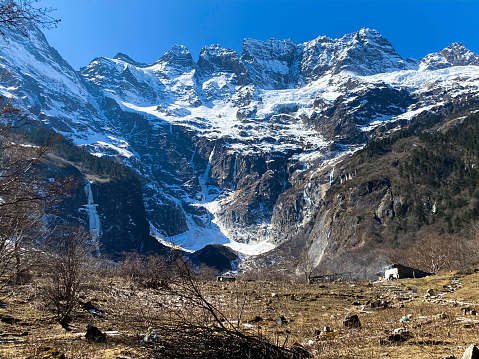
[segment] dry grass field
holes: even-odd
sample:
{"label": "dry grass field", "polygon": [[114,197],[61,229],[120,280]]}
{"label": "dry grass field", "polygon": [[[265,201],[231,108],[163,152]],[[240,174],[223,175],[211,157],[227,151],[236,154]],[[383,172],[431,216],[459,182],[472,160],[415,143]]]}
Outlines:
{"label": "dry grass field", "polygon": [[[408,279],[378,283],[362,282],[343,282],[304,284],[289,281],[247,281],[239,279],[235,282],[195,281],[194,286],[172,283],[168,287],[149,289],[122,277],[111,274],[92,277],[89,285],[80,298],[83,304],[76,308],[68,330],[59,325],[47,303],[42,299],[40,279],[16,288],[5,300],[0,312],[0,358],[221,358],[234,357],[228,346],[232,332],[236,338],[265,340],[278,347],[287,349],[290,357],[339,358],[442,358],[453,355],[459,359],[467,346],[479,342],[479,318],[474,311],[479,309],[479,274],[472,270],[468,273],[452,272],[422,279]],[[84,334],[89,322],[108,334],[105,342],[86,341]],[[346,328],[342,320],[348,315],[358,314],[361,328]],[[156,331],[158,340],[141,343],[148,329]],[[208,311],[207,304],[215,309]]]}

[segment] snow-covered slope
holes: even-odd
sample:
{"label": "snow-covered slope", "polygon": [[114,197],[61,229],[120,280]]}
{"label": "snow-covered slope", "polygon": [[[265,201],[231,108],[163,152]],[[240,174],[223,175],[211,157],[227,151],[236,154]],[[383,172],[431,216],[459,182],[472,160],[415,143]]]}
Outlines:
{"label": "snow-covered slope", "polygon": [[[14,98],[17,104],[33,110],[44,122],[100,156],[114,156],[135,170],[142,179],[144,204],[152,233],[160,239],[178,243],[194,251],[212,243],[226,244],[246,254],[257,254],[271,249],[294,236],[320,200],[320,194],[314,196],[305,192],[302,199],[277,200],[289,187],[296,186],[301,175],[306,169],[332,167],[340,157],[354,152],[374,136],[384,136],[424,112],[443,111],[449,107],[463,104],[479,97],[479,61],[477,56],[458,43],[418,61],[401,59],[387,39],[374,30],[364,29],[337,39],[322,37],[297,45],[290,40],[244,40],[242,55],[216,45],[203,48],[196,63],[185,46],[176,45],[153,64],[140,63],[121,53],[112,58],[97,58],[77,73],[48,45],[41,31],[32,27],[28,38],[7,32],[8,42],[2,43],[1,66],[12,75],[0,84],[0,95]],[[335,181],[333,168],[329,182]]]}

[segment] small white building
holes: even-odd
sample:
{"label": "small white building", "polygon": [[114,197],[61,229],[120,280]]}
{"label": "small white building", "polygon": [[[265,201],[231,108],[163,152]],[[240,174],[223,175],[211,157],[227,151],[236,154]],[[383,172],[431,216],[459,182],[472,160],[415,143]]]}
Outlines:
{"label": "small white building", "polygon": [[434,275],[431,273],[425,272],[421,270],[406,266],[399,264],[393,264],[384,269],[384,275],[383,280],[390,280],[406,278],[422,278],[427,276]]}
{"label": "small white building", "polygon": [[389,280],[395,279],[399,279],[399,272],[398,268],[393,268],[386,269],[384,273],[384,279]]}

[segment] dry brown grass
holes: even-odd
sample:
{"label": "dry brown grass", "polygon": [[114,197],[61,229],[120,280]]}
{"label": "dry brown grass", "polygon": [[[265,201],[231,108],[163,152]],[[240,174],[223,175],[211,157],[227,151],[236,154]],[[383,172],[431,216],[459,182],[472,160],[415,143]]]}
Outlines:
{"label": "dry brown grass", "polygon": [[[461,356],[467,346],[479,341],[478,325],[474,321],[477,317],[463,314],[461,301],[467,302],[469,307],[479,309],[479,303],[475,302],[479,285],[479,273],[460,274],[456,272],[428,278],[380,283],[330,283],[306,285],[297,283],[242,281],[232,283],[200,282],[200,288],[206,299],[230,320],[232,326],[244,334],[267,338],[271,343],[289,348],[299,343],[317,358],[441,358],[448,355]],[[82,296],[83,301],[90,301],[104,312],[99,318],[80,308],[76,309],[70,332],[63,329],[56,321],[52,312],[46,307],[38,290],[38,283],[17,288],[14,294],[6,300],[8,307],[0,309],[0,316],[9,316],[22,320],[15,324],[0,323],[1,339],[11,338],[23,341],[12,344],[0,344],[0,358],[27,358],[46,345],[59,350],[69,358],[115,358],[120,355],[136,358],[169,357],[185,343],[190,342],[190,350],[199,347],[200,340],[215,340],[211,333],[201,339],[195,338],[193,333],[175,333],[173,328],[180,328],[183,323],[211,328],[217,327],[210,314],[190,305],[185,300],[162,289],[150,289],[140,288],[124,278],[99,276]],[[88,323],[94,323],[101,331],[117,330],[121,335],[108,337],[107,343],[89,343],[78,333],[85,332]],[[139,345],[148,326],[154,327],[163,338],[158,347]],[[461,285],[456,291],[437,298],[424,298],[426,290],[431,288],[440,293],[450,283],[452,278],[459,278]],[[412,338],[400,343],[389,342],[388,337],[393,330],[404,326],[410,331]],[[357,313],[361,321],[361,329],[345,329],[342,322],[346,313]],[[391,302],[388,308],[371,308],[367,303],[383,300]],[[334,331],[325,335],[318,335],[325,325]],[[411,320],[401,324],[400,319],[409,315]],[[417,295],[410,297],[413,289],[417,289]],[[280,317],[286,318],[283,323],[277,322]],[[434,317],[442,312],[444,318]]]}

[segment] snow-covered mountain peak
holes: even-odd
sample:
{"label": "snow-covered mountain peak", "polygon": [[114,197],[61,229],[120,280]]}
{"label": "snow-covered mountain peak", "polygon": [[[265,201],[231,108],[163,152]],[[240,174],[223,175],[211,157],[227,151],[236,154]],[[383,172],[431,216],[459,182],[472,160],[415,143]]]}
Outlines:
{"label": "snow-covered mountain peak", "polygon": [[335,41],[336,56],[340,61],[335,67],[335,72],[345,71],[350,71],[358,75],[371,75],[384,72],[389,72],[406,69],[407,65],[399,54],[395,50],[390,42],[377,31],[369,28],[364,28],[359,31],[351,34],[346,34],[340,39]]}
{"label": "snow-covered mountain peak", "polygon": [[160,58],[156,64],[166,65],[180,69],[183,68],[188,68],[195,67],[195,63],[191,54],[189,50],[183,45],[174,45],[171,49]]}
{"label": "snow-covered mountain peak", "polygon": [[378,31],[372,29],[364,28],[356,32],[345,35],[337,40],[322,36],[310,41],[298,45],[298,49],[296,55],[296,60],[292,70],[293,76],[299,85],[313,81],[329,73],[334,75],[344,72],[350,72],[356,75],[363,76],[373,75],[385,72],[390,72],[408,69],[412,68],[411,62],[405,62],[395,50],[388,40],[382,37]]}
{"label": "snow-covered mountain peak", "polygon": [[479,66],[479,56],[474,53],[465,47],[463,43],[453,43],[448,47],[441,50],[440,51],[441,56],[445,58],[447,62],[448,62],[453,66],[467,66],[472,65]]}
{"label": "snow-covered mountain peak", "polygon": [[140,63],[134,60],[129,56],[121,52],[118,52],[114,57],[113,59],[122,61],[138,67],[143,67],[147,66],[147,64],[141,63]]}
{"label": "snow-covered mountain peak", "polygon": [[271,38],[264,41],[255,39],[247,38],[243,40],[243,52],[242,57],[246,60],[251,60],[251,58],[262,60],[277,59],[289,58],[292,52],[294,52],[296,46],[291,39],[285,39],[281,40],[279,39]]}
{"label": "snow-covered mountain peak", "polygon": [[97,127],[104,119],[97,109],[96,104],[77,72],[64,60],[56,50],[49,45],[43,33],[35,26],[26,26],[27,36],[22,33],[5,29],[1,30],[4,34],[0,42],[0,68],[11,74],[0,83],[0,97],[4,96],[13,99],[16,106],[30,109],[43,121],[60,132],[75,138],[80,142],[88,140],[89,136],[97,131]]}
{"label": "snow-covered mountain peak", "polygon": [[364,27],[357,32],[362,38],[373,38],[382,37],[380,33],[377,30]]}
{"label": "snow-covered mountain peak", "polygon": [[246,75],[247,70],[241,62],[239,54],[235,51],[231,49],[224,48],[219,45],[212,45],[208,47],[203,47],[200,53],[198,62],[197,64],[199,69],[203,75],[209,75],[217,73],[233,73],[239,75],[243,74]]}
{"label": "snow-covered mountain peak", "polygon": [[422,59],[420,63],[419,70],[422,71],[443,69],[454,66],[479,66],[479,56],[468,49],[461,43],[454,43],[436,53],[429,54]]}
{"label": "snow-covered mountain peak", "polygon": [[200,52],[200,58],[202,58],[206,60],[213,58],[220,57],[218,58],[225,57],[232,57],[239,58],[239,54],[235,51],[231,49],[227,48],[224,48],[218,44],[211,44],[213,45],[203,47]]}

